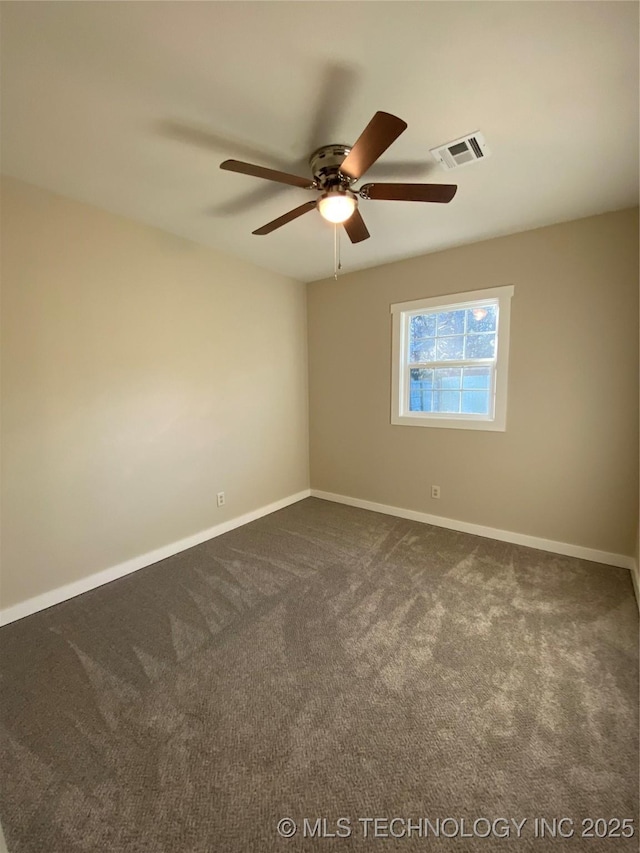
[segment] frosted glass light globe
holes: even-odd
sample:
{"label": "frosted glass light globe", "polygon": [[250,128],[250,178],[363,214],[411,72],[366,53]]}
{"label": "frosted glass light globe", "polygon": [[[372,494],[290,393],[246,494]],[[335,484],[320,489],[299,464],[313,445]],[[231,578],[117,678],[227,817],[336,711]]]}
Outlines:
{"label": "frosted glass light globe", "polygon": [[318,200],[318,208],[321,215],[328,221],[332,223],[342,223],[349,219],[355,210],[356,206],[356,198],[351,194],[336,190],[327,192]]}

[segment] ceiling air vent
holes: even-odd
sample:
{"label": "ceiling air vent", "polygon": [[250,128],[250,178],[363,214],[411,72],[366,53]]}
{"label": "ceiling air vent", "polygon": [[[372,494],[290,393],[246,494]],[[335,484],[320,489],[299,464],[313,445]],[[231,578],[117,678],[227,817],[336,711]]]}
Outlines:
{"label": "ceiling air vent", "polygon": [[455,169],[484,158],[490,155],[490,151],[487,146],[483,134],[478,131],[430,150],[433,157],[445,170]]}

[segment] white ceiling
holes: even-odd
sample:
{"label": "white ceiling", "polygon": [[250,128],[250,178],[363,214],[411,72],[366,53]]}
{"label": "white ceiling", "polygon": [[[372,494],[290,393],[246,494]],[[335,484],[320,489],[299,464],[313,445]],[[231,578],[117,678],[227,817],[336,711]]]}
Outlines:
{"label": "white ceiling", "polygon": [[[230,157],[306,175],[308,157],[320,144],[353,143],[377,109],[394,113],[409,126],[364,179],[458,183],[458,193],[449,205],[362,201],[360,207],[372,238],[355,246],[342,239],[342,267],[348,271],[495,236],[638,204],[638,3],[626,2],[268,2],[2,2],[2,172],[53,191],[153,225],[307,282],[333,273],[333,230],[315,211],[266,236],[252,236],[251,231],[310,198],[307,191],[219,170],[219,162]],[[433,163],[428,149],[478,129],[484,133],[493,156],[486,160],[447,174]]]}

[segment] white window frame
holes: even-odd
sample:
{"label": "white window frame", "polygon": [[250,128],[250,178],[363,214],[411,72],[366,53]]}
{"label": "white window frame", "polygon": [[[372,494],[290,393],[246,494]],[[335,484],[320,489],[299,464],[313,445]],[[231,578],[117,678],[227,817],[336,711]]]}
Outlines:
{"label": "white window frame", "polygon": [[[395,425],[498,431],[506,431],[509,346],[510,320],[510,307],[514,289],[512,285],[498,287],[463,293],[445,295],[391,305],[392,323],[392,384],[391,423]],[[409,327],[411,316],[472,308],[482,302],[495,304],[498,308],[498,316],[495,358],[481,361],[475,360],[466,364],[489,364],[493,365],[492,398],[493,406],[488,415],[460,413],[413,412],[409,410]],[[437,364],[443,367],[465,366],[462,361],[442,361]]]}

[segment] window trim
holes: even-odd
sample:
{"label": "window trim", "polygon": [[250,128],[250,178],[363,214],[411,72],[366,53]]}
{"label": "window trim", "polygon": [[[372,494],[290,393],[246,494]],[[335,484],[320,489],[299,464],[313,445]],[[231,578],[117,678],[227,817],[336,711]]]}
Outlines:
{"label": "window trim", "polygon": [[[449,294],[401,303],[395,303],[390,306],[392,317],[392,364],[391,425],[397,425],[494,431],[506,431],[506,421],[510,325],[510,305],[514,290],[513,284],[498,287],[453,294]],[[495,362],[494,412],[492,417],[469,413],[458,414],[425,412],[409,412],[408,405],[409,385],[407,375],[410,368],[404,356],[407,351],[407,337],[410,314],[445,307],[452,310],[461,310],[486,300],[497,300],[499,315],[497,334],[497,354]]]}

